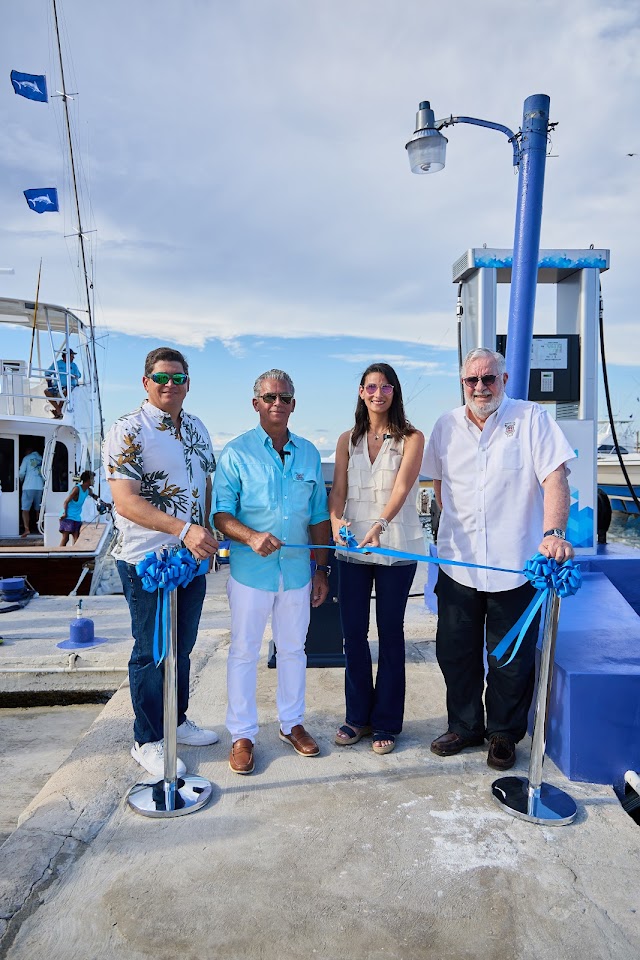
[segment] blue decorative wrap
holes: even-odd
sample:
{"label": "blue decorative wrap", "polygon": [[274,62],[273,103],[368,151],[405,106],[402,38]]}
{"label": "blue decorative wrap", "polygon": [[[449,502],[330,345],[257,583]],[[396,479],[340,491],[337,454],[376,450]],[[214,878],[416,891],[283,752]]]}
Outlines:
{"label": "blue decorative wrap", "polygon": [[206,564],[201,565],[187,549],[183,548],[170,552],[164,547],[159,555],[153,552],[147,553],[144,559],[136,564],[136,572],[141,577],[143,589],[148,592],[158,591],[153,649],[154,661],[157,667],[164,661],[167,653],[170,631],[169,604],[165,595],[181,586],[186,586],[198,575],[206,571]]}
{"label": "blue decorative wrap", "polygon": [[513,644],[511,654],[502,666],[506,666],[513,660],[531,623],[545,600],[553,593],[562,599],[576,594],[582,583],[581,569],[570,559],[561,564],[539,553],[526,562],[523,572],[537,592],[523,614],[490,655],[499,661]]}

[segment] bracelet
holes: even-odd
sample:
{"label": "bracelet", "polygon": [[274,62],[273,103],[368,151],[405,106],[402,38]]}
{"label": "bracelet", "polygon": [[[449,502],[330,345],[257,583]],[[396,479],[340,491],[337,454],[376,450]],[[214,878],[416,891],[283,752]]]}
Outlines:
{"label": "bracelet", "polygon": [[193,523],[189,521],[185,525],[177,538],[182,542],[184,542],[186,536],[189,530]]}
{"label": "bracelet", "polygon": [[374,522],[379,524],[381,528],[381,533],[385,533],[388,527],[389,523],[386,519],[382,518],[379,518]]}

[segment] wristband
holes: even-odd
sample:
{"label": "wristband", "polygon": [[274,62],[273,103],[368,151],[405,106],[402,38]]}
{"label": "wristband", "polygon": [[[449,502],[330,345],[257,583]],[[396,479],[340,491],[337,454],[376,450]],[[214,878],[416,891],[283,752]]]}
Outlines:
{"label": "wristband", "polygon": [[387,520],[383,518],[379,518],[374,522],[379,524],[381,527],[381,533],[385,533],[387,529],[389,524]]}
{"label": "wristband", "polygon": [[192,522],[187,522],[178,536],[178,539],[182,542],[184,542],[186,536],[189,530],[192,525]]}

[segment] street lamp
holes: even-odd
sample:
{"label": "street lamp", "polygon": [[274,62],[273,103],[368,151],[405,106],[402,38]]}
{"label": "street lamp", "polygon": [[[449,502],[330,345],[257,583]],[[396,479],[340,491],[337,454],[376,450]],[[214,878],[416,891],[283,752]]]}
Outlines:
{"label": "street lamp", "polygon": [[457,123],[466,123],[484,127],[504,133],[513,147],[513,165],[519,168],[518,192],[513,250],[506,364],[509,375],[506,391],[512,398],[524,399],[528,398],[530,359],[536,293],[544,178],[548,133],[557,125],[549,123],[549,96],[540,94],[528,97],[524,104],[522,128],[518,133],[501,124],[466,116],[453,116],[437,121],[428,100],[421,102],[416,116],[416,128],[406,147],[412,172],[417,174],[438,172],[444,168],[447,140],[440,131]]}

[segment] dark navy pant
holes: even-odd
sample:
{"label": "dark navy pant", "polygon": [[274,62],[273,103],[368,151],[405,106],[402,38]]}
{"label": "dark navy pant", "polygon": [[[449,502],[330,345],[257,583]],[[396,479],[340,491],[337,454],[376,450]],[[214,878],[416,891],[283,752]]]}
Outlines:
{"label": "dark navy pant", "polygon": [[[134,739],[140,744],[157,741],[163,739],[163,699],[164,665],[156,667],[153,656],[153,644],[158,593],[145,591],[134,565],[117,560],[117,566],[130,612],[134,644],[129,663],[129,677],[131,698],[135,716],[134,727]],[[189,690],[190,654],[195,644],[206,588],[206,575],[199,575],[185,587],[178,587],[177,636],[177,724],[184,722],[188,706]]]}
{"label": "dark navy pant", "polygon": [[[345,685],[347,723],[358,727],[371,726],[375,732],[397,734],[402,731],[405,695],[405,669],[404,616],[408,595],[415,575],[417,564],[398,565],[360,564],[340,561],[339,599],[346,660]],[[368,638],[371,595],[374,584],[376,593],[376,618],[379,640],[378,668],[374,685],[372,671],[372,661]]]}
{"label": "dark navy pant", "polygon": [[437,659],[446,683],[449,730],[463,737],[490,736],[501,733],[516,743],[525,736],[535,680],[535,651],[539,627],[540,613],[534,618],[513,661],[508,666],[498,667],[494,657],[488,656],[485,703],[483,697],[485,682],[484,644],[489,655],[524,612],[535,594],[534,588],[528,582],[515,589],[493,593],[483,592],[458,583],[440,569],[436,589],[438,601],[438,620],[436,642]]}

